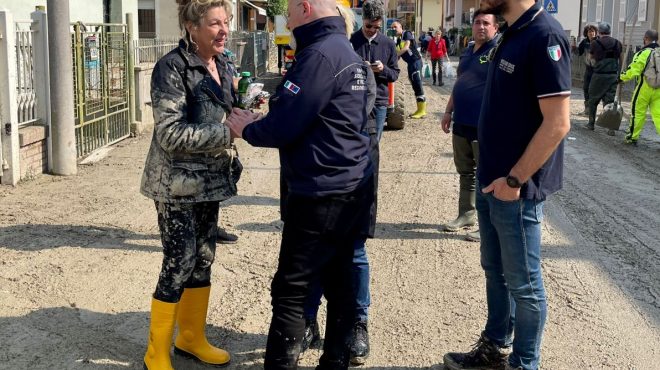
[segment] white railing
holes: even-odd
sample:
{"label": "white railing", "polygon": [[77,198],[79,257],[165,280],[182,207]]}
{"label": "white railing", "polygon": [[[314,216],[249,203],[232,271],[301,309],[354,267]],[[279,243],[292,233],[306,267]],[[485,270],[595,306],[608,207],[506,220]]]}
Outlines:
{"label": "white railing", "polygon": [[[0,69],[0,120],[2,127],[0,138],[0,153],[1,183],[15,185],[21,177],[19,131],[31,125],[43,125],[49,127],[50,123],[49,74],[48,64],[47,25],[46,13],[40,10],[31,13],[31,20],[23,21],[15,21],[10,11],[0,8]],[[49,169],[51,164],[51,153],[50,136],[47,136],[48,162]]]}
{"label": "white railing", "polygon": [[173,49],[178,46],[179,38],[169,38],[163,39],[153,38],[151,39],[139,39],[134,41],[134,47],[135,65],[138,66],[142,63],[155,63],[163,56],[168,53]]}
{"label": "white railing", "polygon": [[37,103],[38,105],[35,83],[34,53],[33,42],[35,31],[32,26],[33,21],[16,21],[15,26],[16,78],[16,92],[18,115],[18,123],[19,127],[34,123],[38,121],[37,112]]}

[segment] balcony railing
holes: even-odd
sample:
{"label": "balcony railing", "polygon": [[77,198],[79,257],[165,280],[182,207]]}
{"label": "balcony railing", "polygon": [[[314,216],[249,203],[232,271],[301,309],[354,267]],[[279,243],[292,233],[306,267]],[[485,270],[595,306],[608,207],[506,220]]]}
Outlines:
{"label": "balcony railing", "polygon": [[415,4],[401,4],[397,6],[397,12],[401,13],[402,12],[414,12],[415,10]]}

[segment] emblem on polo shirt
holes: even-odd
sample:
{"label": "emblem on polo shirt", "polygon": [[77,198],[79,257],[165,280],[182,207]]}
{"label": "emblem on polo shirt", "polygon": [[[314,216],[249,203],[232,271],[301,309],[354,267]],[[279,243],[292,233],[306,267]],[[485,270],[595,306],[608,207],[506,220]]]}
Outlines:
{"label": "emblem on polo shirt", "polygon": [[550,46],[547,48],[548,52],[549,55],[552,60],[556,62],[560,60],[562,56],[562,54],[561,49],[559,45],[553,45],[555,46]]}
{"label": "emblem on polo shirt", "polygon": [[291,82],[292,81],[287,80],[283,86],[294,94],[296,94],[300,91],[300,87]]}

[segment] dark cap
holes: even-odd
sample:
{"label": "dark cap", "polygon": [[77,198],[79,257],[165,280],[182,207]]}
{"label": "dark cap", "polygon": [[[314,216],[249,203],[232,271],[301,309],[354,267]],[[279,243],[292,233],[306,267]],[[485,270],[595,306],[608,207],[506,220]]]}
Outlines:
{"label": "dark cap", "polygon": [[607,22],[599,22],[598,25],[598,32],[601,34],[605,34],[607,35],[611,33],[611,27],[609,23]]}

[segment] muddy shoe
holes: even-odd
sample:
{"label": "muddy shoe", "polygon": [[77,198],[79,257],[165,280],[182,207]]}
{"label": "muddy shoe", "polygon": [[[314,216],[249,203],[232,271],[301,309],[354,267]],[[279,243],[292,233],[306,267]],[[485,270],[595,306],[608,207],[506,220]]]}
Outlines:
{"label": "muddy shoe", "polygon": [[467,215],[461,215],[454,220],[442,226],[442,230],[449,232],[454,232],[458,231],[463,228],[473,226],[476,222],[475,217]]}
{"label": "muddy shoe", "polygon": [[321,340],[319,328],[318,323],[316,319],[306,319],[305,329],[302,341],[301,348],[301,354],[309,348],[317,349],[321,347]]}
{"label": "muddy shoe", "polygon": [[608,129],[607,135],[611,136],[615,136],[615,130],[610,129],[609,131]]}
{"label": "muddy shoe", "polygon": [[369,340],[367,326],[367,322],[359,321],[355,324],[353,331],[353,335],[351,339],[350,352],[350,363],[353,365],[363,365],[368,357],[370,349],[369,344]]}
{"label": "muddy shoe", "polygon": [[468,241],[476,242],[480,242],[480,234],[479,230],[474,230],[476,231],[469,232],[466,234],[465,239]]}
{"label": "muddy shoe", "polygon": [[495,344],[482,334],[482,335],[470,352],[464,353],[448,353],[444,355],[443,360],[446,369],[453,370],[483,370],[487,369],[500,370],[505,370],[508,363],[507,360],[510,353],[510,348],[502,348]]}
{"label": "muddy shoe", "polygon": [[593,131],[595,130],[595,127],[593,123],[589,123],[584,127],[587,129]]}
{"label": "muddy shoe", "polygon": [[216,238],[216,243],[225,244],[233,244],[237,243],[238,239],[238,236],[234,234],[228,233],[225,229],[218,227]]}

